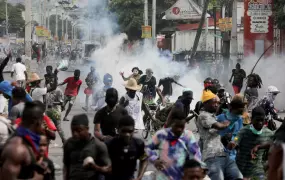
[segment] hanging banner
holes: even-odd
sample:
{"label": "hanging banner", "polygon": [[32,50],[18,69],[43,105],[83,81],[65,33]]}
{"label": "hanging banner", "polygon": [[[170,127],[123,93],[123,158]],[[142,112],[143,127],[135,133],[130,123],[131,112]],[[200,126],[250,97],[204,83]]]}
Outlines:
{"label": "hanging banner", "polygon": [[44,35],[44,31],[43,33],[44,30],[42,26],[36,26],[35,28],[35,32],[37,36],[41,36],[40,37]]}
{"label": "hanging banner", "polygon": [[152,32],[152,27],[150,26],[142,26],[142,38],[152,38],[152,33],[151,30]]}
{"label": "hanging banner", "polygon": [[200,7],[192,0],[178,0],[171,8],[165,11],[165,16],[166,20],[181,20],[185,19],[192,20],[196,20],[201,19],[202,11]]}
{"label": "hanging banner", "polygon": [[50,35],[50,34],[49,30],[48,30],[42,26],[36,26],[35,31],[35,32],[38,37],[49,37]]}

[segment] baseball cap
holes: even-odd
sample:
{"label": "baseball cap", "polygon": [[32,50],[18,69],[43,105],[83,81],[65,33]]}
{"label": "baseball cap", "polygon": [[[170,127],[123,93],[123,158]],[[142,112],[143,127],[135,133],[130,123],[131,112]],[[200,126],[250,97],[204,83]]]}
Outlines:
{"label": "baseball cap", "polygon": [[10,81],[2,81],[0,84],[0,92],[1,92],[11,97],[12,97],[12,91],[14,87],[12,86]]}

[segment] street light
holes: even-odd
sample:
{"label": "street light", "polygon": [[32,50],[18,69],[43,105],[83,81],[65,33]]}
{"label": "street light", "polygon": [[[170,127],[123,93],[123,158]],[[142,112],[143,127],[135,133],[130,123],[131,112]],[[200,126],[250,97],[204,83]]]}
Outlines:
{"label": "street light", "polygon": [[56,1],[55,5],[56,9],[56,24],[55,35],[58,39],[58,7],[59,5]]}

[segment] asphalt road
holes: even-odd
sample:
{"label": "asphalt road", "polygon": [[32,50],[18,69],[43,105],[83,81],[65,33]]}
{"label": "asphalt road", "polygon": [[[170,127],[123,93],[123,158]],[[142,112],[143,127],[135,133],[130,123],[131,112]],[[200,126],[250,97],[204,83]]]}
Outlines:
{"label": "asphalt road", "polygon": [[[57,135],[56,140],[50,145],[49,154],[49,156],[53,161],[56,165],[57,170],[56,171],[56,179],[59,180],[63,180],[62,171],[63,166],[62,161],[63,153],[61,140],[58,134]],[[85,104],[85,96],[83,92],[86,86],[85,82],[83,80],[83,84],[82,87],[71,112],[69,116],[68,115],[68,119],[72,119],[73,116],[78,114],[85,113],[86,113],[82,108]],[[32,61],[31,66],[31,72],[37,72],[42,78],[45,73],[45,65],[43,65],[39,66],[35,61]],[[62,121],[62,127],[65,133],[66,138],[71,136],[70,125],[70,121]],[[66,78],[70,76],[73,76],[73,72],[71,68],[70,70],[63,72],[64,71],[59,72],[58,76],[59,78],[59,82],[61,82]],[[93,135],[94,124],[93,126],[93,120],[95,113],[94,111],[90,110],[87,114],[89,118],[90,131]],[[85,65],[78,65],[75,67],[83,70],[81,74],[81,79],[84,80],[86,76],[89,71],[89,67]],[[191,130],[195,130],[197,128],[192,120],[187,126],[187,129]],[[52,60],[47,62],[47,65],[52,65],[55,69],[57,62]],[[4,73],[4,76],[5,80],[11,80],[10,74],[8,73]],[[149,165],[147,171],[155,171],[155,168],[151,165]],[[135,136],[141,137],[142,132],[138,132]],[[7,68],[5,70],[9,70],[12,63],[9,63]],[[65,112],[62,112],[62,118],[65,114]],[[61,87],[64,91],[65,86]],[[279,122],[276,123],[279,125]],[[284,114],[281,115],[284,116]],[[145,178],[148,179],[150,178]]]}

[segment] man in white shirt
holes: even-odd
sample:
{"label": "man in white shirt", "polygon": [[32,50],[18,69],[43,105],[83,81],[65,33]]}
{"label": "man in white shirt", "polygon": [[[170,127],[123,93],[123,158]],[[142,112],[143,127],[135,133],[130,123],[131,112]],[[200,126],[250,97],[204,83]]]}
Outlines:
{"label": "man in white shirt", "polygon": [[29,82],[31,88],[30,92],[31,98],[32,96],[33,101],[37,101],[44,102],[43,96],[47,95],[47,93],[51,92],[55,90],[56,90],[57,86],[57,75],[58,71],[57,68],[54,72],[54,83],[49,87],[42,88],[40,87],[41,81],[42,80],[38,75],[37,73],[32,73],[32,74],[28,82]]}
{"label": "man in white shirt", "polygon": [[15,79],[17,82],[19,87],[23,87],[28,76],[26,71],[26,67],[25,65],[21,63],[21,58],[17,58],[16,61],[16,63],[12,65],[11,76],[13,79],[14,73],[16,74]]}

